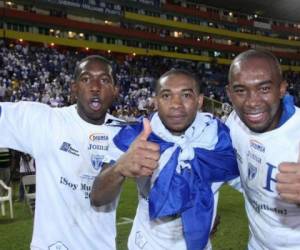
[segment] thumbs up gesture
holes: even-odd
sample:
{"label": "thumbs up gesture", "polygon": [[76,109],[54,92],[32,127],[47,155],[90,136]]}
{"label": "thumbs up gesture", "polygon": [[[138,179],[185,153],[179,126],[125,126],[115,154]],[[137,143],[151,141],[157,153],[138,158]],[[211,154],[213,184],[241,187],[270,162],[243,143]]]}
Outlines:
{"label": "thumbs up gesture", "polygon": [[143,123],[144,128],[143,130],[131,145],[127,152],[117,161],[115,166],[117,171],[122,175],[128,177],[134,177],[147,176],[152,175],[153,171],[158,167],[158,161],[160,157],[160,149],[158,144],[152,142],[148,142],[147,140],[152,131],[149,119],[144,118]]}
{"label": "thumbs up gesture", "polygon": [[143,121],[143,130],[137,138],[136,141],[140,139],[140,140],[144,141],[148,141],[147,140],[152,131],[151,125],[149,120],[146,118],[144,118]]}
{"label": "thumbs up gesture", "polygon": [[277,187],[276,185],[277,190],[279,193],[281,198],[286,201],[291,203],[300,204],[300,151],[299,154],[298,162],[284,162],[279,165],[279,172],[276,177],[277,181]]}

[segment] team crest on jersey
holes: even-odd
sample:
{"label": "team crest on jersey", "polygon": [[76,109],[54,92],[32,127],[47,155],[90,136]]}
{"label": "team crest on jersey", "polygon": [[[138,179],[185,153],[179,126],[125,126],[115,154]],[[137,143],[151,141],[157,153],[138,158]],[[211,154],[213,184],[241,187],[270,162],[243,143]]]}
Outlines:
{"label": "team crest on jersey", "polygon": [[147,243],[147,241],[143,235],[141,231],[137,231],[135,237],[135,245],[139,247],[137,248],[143,249]]}
{"label": "team crest on jersey", "polygon": [[256,177],[257,173],[257,169],[253,164],[249,163],[248,164],[248,179],[251,180],[252,180]]}
{"label": "team crest on jersey", "polygon": [[68,249],[62,242],[58,241],[58,242],[53,243],[55,244],[50,245],[48,249],[51,250],[68,250]]}
{"label": "team crest on jersey", "polygon": [[91,161],[92,165],[95,170],[99,170],[103,164],[103,160],[104,156],[102,155],[98,155],[92,154],[91,157]]}

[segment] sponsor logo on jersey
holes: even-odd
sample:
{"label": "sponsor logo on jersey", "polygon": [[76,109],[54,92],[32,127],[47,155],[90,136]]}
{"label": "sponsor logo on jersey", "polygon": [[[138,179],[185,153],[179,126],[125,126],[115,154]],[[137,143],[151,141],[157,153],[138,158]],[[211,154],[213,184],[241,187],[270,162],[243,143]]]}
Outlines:
{"label": "sponsor logo on jersey", "polygon": [[49,250],[68,250],[68,249],[62,242],[58,241],[59,242],[56,242],[48,247]]}
{"label": "sponsor logo on jersey", "polygon": [[254,153],[250,151],[248,151],[247,155],[248,159],[252,160],[259,164],[261,164],[262,160],[261,158]]}
{"label": "sponsor logo on jersey", "polygon": [[103,163],[104,156],[106,152],[104,151],[108,151],[109,145],[109,138],[107,134],[101,133],[93,133],[89,135],[89,140],[88,149],[90,153],[90,160],[93,167],[97,171],[102,167]]}
{"label": "sponsor logo on jersey", "polygon": [[257,173],[257,169],[254,165],[249,162],[248,165],[248,179],[251,180],[252,180],[256,177]]}
{"label": "sponsor logo on jersey", "polygon": [[108,135],[99,133],[94,133],[89,136],[89,140],[90,142],[88,146],[88,150],[98,150],[107,151],[108,149],[108,139],[109,141]]}
{"label": "sponsor logo on jersey", "polygon": [[260,203],[259,202],[248,197],[250,203],[254,209],[257,213],[261,213],[261,210],[263,210],[276,213],[276,214],[285,216],[288,215],[288,210],[284,208],[273,207],[268,204]]}
{"label": "sponsor logo on jersey", "polygon": [[77,156],[79,156],[79,151],[73,148],[70,143],[64,142],[63,142],[60,148],[61,151],[67,152]]}
{"label": "sponsor logo on jersey", "polygon": [[95,134],[91,134],[89,137],[89,140],[94,142],[97,141],[108,141],[108,136],[104,134],[98,133],[93,133]]}
{"label": "sponsor logo on jersey", "polygon": [[95,170],[99,170],[100,168],[103,164],[103,160],[104,156],[102,155],[98,155],[92,154],[91,157],[91,162],[93,166],[93,167]]}
{"label": "sponsor logo on jersey", "polygon": [[263,144],[256,140],[250,140],[250,147],[260,152],[264,153],[265,151],[265,146]]}
{"label": "sponsor logo on jersey", "polygon": [[104,151],[102,150],[107,151],[108,149],[108,145],[102,145],[94,144],[90,143],[88,147],[88,150],[100,150]]}

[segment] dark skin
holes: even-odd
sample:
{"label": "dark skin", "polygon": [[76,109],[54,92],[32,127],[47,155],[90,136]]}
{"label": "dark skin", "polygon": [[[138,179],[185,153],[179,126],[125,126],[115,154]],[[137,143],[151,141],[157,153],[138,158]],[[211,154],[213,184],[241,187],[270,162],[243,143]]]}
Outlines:
{"label": "dark skin", "polygon": [[196,87],[196,81],[188,76],[183,74],[174,74],[166,76],[160,79],[159,84],[156,91],[157,95],[155,99],[155,104],[158,114],[166,128],[174,135],[179,135],[185,132],[186,129],[191,125],[194,120],[196,116],[197,112],[202,105],[203,101],[203,95],[199,94],[199,93]]}
{"label": "dark skin", "polygon": [[[265,58],[257,58],[255,57],[247,60],[234,62],[230,77],[231,80],[226,90],[236,112],[240,118],[250,130],[259,133],[269,132],[277,127],[282,113],[281,103],[281,99],[286,92],[287,83],[283,81],[274,62]],[[276,187],[282,199],[288,202],[299,204],[300,200],[300,151],[298,162],[283,162],[278,166],[279,172],[276,177],[277,181]]]}
{"label": "dark skin", "polygon": [[[146,141],[152,130],[148,119],[144,119],[144,129],[131,145],[127,152],[123,154],[113,167],[109,167],[103,170],[96,178],[94,182],[91,194],[91,203],[96,206],[100,206],[113,201],[120,192],[121,187],[126,177],[137,177],[150,176],[156,170],[160,156],[159,145],[155,143]],[[175,135],[181,135],[189,127],[194,120],[197,113],[202,104],[203,98],[196,86],[196,80],[191,77],[181,73],[173,73],[164,77],[160,78],[156,91],[157,96],[155,102],[160,118],[168,130]]]}
{"label": "dark skin", "polygon": [[[159,145],[146,141],[152,131],[150,123],[147,119],[144,119],[144,129],[132,144],[126,153],[119,159],[114,167],[106,167],[96,178],[94,182],[91,194],[91,203],[96,206],[100,206],[112,202],[115,198],[120,193],[121,187],[126,177],[137,177],[150,176],[157,167],[160,156],[159,151]],[[203,101],[203,97],[196,85],[196,80],[189,76],[181,73],[174,73],[166,76],[160,79],[157,85],[156,92],[155,105],[159,116],[165,126],[172,134],[177,135],[184,133],[187,128],[191,125],[195,118],[198,110],[202,107]],[[220,220],[216,218],[213,228],[211,238],[216,231]]]}
{"label": "dark skin", "polygon": [[158,161],[160,157],[159,145],[155,143],[147,141],[148,136],[150,135],[152,131],[150,123],[148,119],[144,119],[144,129],[131,145],[125,154],[121,156],[114,166],[112,167],[108,165],[104,166],[104,167],[100,173],[96,178],[93,185],[91,193],[91,204],[95,206],[101,206],[109,203],[115,200],[119,194],[123,183],[125,181],[125,177],[133,177],[150,176],[153,172],[158,166]]}
{"label": "dark skin", "polygon": [[108,109],[112,104],[118,93],[118,89],[114,82],[111,66],[105,62],[95,59],[91,59],[81,63],[79,66],[80,71],[73,84],[72,85],[72,90],[77,100],[77,110],[80,117],[87,122],[92,124],[99,125],[103,124],[105,119],[106,113]]}
{"label": "dark skin", "polygon": [[251,130],[255,132],[266,132],[276,128],[282,112],[281,105],[281,98],[285,95],[287,83],[282,80],[276,72],[276,69],[269,60],[258,58],[253,58],[246,61],[238,62],[231,74],[231,81],[227,87],[227,93],[232,103],[235,110],[241,119],[247,126]]}

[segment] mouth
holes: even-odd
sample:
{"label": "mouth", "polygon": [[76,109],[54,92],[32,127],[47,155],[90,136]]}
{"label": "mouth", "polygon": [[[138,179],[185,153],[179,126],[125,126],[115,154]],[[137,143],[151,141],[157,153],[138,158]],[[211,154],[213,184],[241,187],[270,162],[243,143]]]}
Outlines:
{"label": "mouth", "polygon": [[177,123],[178,123],[184,120],[185,119],[185,115],[183,114],[177,114],[173,115],[170,115],[169,118],[172,122]]}
{"label": "mouth", "polygon": [[102,106],[101,101],[99,97],[94,97],[90,100],[89,104],[89,106],[92,110],[96,111],[99,111],[100,110]]}
{"label": "mouth", "polygon": [[266,118],[266,112],[256,112],[254,113],[244,113],[245,118],[250,122],[253,123],[259,123],[263,122]]}

